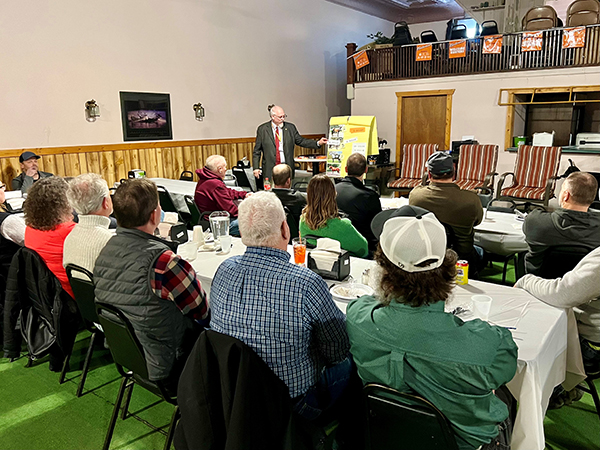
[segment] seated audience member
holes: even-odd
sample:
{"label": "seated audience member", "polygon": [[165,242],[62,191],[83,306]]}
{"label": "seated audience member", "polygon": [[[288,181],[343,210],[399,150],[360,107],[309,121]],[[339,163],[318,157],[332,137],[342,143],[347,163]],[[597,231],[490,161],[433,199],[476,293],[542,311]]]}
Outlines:
{"label": "seated audience member", "polygon": [[452,158],[448,152],[439,151],[432,154],[426,162],[430,184],[426,186],[419,186],[413,189],[409,196],[409,204],[420,207],[432,212],[442,224],[451,228],[454,235],[453,247],[459,258],[468,260],[470,265],[469,275],[478,273],[482,266],[483,249],[474,245],[474,227],[483,221],[483,208],[479,198],[475,192],[460,189],[458,185],[453,182],[454,170]]}
{"label": "seated audience member", "polygon": [[343,212],[348,215],[353,225],[361,235],[365,237],[368,243],[370,252],[375,252],[377,245],[377,240],[373,234],[370,227],[372,220],[382,209],[378,194],[373,190],[365,186],[363,181],[364,177],[368,170],[366,157],[359,153],[354,153],[347,158],[346,167],[347,176],[343,178],[337,183],[335,187],[337,194],[337,204],[339,209]]}
{"label": "seated audience member", "polygon": [[381,383],[403,392],[415,392],[435,405],[451,423],[460,450],[508,448],[496,446],[496,440],[510,443],[510,437],[498,432],[506,427],[499,425],[509,417],[509,408],[512,398],[504,385],[514,377],[517,365],[517,349],[509,330],[477,319],[467,322],[443,310],[446,302],[452,290],[456,273],[456,253],[446,249],[446,230],[432,213],[417,207],[405,206],[399,209],[380,213],[373,222],[373,232],[379,239],[379,247],[375,255],[376,271],[373,275],[380,285],[376,297],[364,296],[351,302],[347,309],[347,328],[351,343],[351,351],[360,376],[365,383]]}
{"label": "seated audience member", "polygon": [[40,179],[53,176],[52,173],[45,172],[38,170],[38,161],[41,157],[30,151],[24,151],[19,158],[20,166],[22,173],[13,179],[11,184],[12,190],[20,190],[25,194],[33,184]]}
{"label": "seated audience member", "polygon": [[[4,305],[4,297],[6,289],[6,282],[10,265],[14,255],[24,243],[24,237],[26,225],[24,219],[19,215],[7,212],[5,204],[6,199],[5,194],[6,185],[0,182],[0,305]],[[0,314],[0,321],[2,319],[2,314]],[[2,307],[0,307],[0,313],[2,312]]]}
{"label": "seated audience member", "polygon": [[220,155],[212,155],[207,158],[206,163],[204,168],[195,170],[199,178],[195,192],[195,201],[200,211],[227,211],[230,215],[231,220],[230,225],[230,235],[239,236],[237,217],[238,213],[238,207],[235,200],[240,200],[247,197],[249,193],[228,188],[223,181],[227,170],[227,163],[225,158]]}
{"label": "seated audience member", "polygon": [[291,189],[291,179],[292,169],[286,164],[277,164],[272,170],[272,177],[274,185],[272,191],[280,200],[284,207],[287,207],[295,221],[298,227],[303,208],[308,204],[304,193]]}
{"label": "seated audience member", "polygon": [[585,172],[576,172],[569,175],[563,183],[558,198],[560,208],[552,212],[535,210],[528,214],[523,225],[523,230],[529,249],[525,256],[525,273],[539,275],[546,251],[552,246],[577,245],[582,245],[594,248],[600,246],[600,213],[588,210],[598,191],[598,183],[594,176]]}
{"label": "seated audience member", "polygon": [[67,196],[79,219],[77,224],[65,240],[64,245],[63,265],[75,264],[93,273],[95,262],[99,254],[113,234],[108,230],[110,223],[109,217],[113,210],[112,201],[106,181],[95,173],[81,174],[70,181]]}
{"label": "seated audience member", "polygon": [[307,419],[314,419],[341,395],[350,377],[351,365],[348,352],[349,344],[346,332],[344,315],[336,306],[323,279],[310,270],[291,263],[287,248],[290,234],[282,204],[273,193],[263,191],[255,194],[239,206],[239,225],[243,243],[247,246],[245,253],[225,260],[218,268],[211,286],[211,329],[239,339],[254,350],[287,386],[294,405],[294,410]]}
{"label": "seated audience member", "polygon": [[585,370],[587,374],[597,374],[600,370],[600,248],[596,248],[581,260],[577,266],[561,278],[550,280],[540,278],[531,274],[525,275],[516,282],[515,287],[524,289],[542,301],[553,306],[561,308],[573,308],[576,316]]}
{"label": "seated audience member", "polygon": [[109,240],[98,256],[93,273],[94,277],[96,301],[117,306],[130,321],[145,352],[149,377],[153,381],[163,380],[170,392],[175,392],[178,379],[184,364],[201,330],[196,321],[205,321],[208,317],[208,299],[190,264],[175,254],[173,244],[153,235],[160,221],[161,213],[157,188],[152,181],[142,178],[127,180],[118,187],[113,198],[114,210],[118,223],[117,233]]}
{"label": "seated audience member", "polygon": [[68,184],[62,178],[52,176],[38,181],[29,189],[27,198],[23,204],[26,226],[24,243],[26,247],[36,251],[45,263],[50,271],[57,277],[65,291],[73,298],[75,298],[63,265],[63,253],[64,241],[75,225],[73,221],[72,208],[67,197]]}
{"label": "seated audience member", "polygon": [[304,209],[300,222],[300,234],[304,236],[311,235],[330,238],[339,241],[342,249],[346,250],[355,256],[362,258],[368,256],[368,245],[366,240],[354,227],[348,218],[340,218],[336,200],[336,192],[332,180],[324,174],[320,174],[313,177],[309,182],[307,190],[307,205]]}

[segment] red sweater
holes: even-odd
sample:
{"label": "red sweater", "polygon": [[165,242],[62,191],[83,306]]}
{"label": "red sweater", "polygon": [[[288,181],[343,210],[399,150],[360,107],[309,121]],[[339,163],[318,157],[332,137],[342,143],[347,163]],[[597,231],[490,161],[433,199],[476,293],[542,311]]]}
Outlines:
{"label": "red sweater", "polygon": [[38,230],[27,226],[25,232],[25,247],[29,248],[37,252],[46,264],[51,272],[57,277],[65,291],[74,299],[74,295],[65,270],[63,266],[63,247],[65,239],[75,226],[75,222],[66,222],[61,224],[53,230],[45,231]]}
{"label": "red sweater", "polygon": [[208,211],[227,211],[232,218],[236,218],[238,214],[238,209],[233,200],[246,198],[246,191],[240,191],[228,188],[217,174],[206,168],[202,169],[197,169],[196,172],[199,176],[199,180],[195,192],[195,201],[198,207],[201,212]]}

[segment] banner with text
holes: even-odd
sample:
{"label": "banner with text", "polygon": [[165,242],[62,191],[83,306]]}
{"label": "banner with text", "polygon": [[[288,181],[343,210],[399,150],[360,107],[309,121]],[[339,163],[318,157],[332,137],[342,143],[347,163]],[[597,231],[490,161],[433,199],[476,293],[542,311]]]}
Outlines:
{"label": "banner with text", "polygon": [[416,54],[416,61],[430,61],[432,58],[432,44],[430,43],[428,44],[419,44],[417,45]]}
{"label": "banner with text", "polygon": [[502,35],[493,35],[484,37],[482,53],[485,54],[500,54],[502,50],[503,39]]}
{"label": "banner with text", "polygon": [[585,45],[586,27],[582,26],[581,27],[567,28],[563,30],[562,48],[583,48]]}
{"label": "banner with text", "polygon": [[365,66],[370,64],[367,54],[365,50],[363,50],[353,55],[354,62],[357,70]]}
{"label": "banner with text", "polygon": [[534,51],[541,51],[543,42],[543,31],[535,31],[533,32],[523,32],[522,37],[521,49],[523,52]]}
{"label": "banner with text", "polygon": [[366,157],[374,153],[378,152],[378,139],[375,116],[341,116],[341,117],[330,117],[330,127],[327,146],[328,147],[327,158],[327,167],[326,171],[327,175],[337,177],[346,175],[345,168],[346,159],[353,153],[361,153]]}
{"label": "banner with text", "polygon": [[466,40],[455,40],[449,42],[449,59],[457,58],[461,58],[466,56]]}

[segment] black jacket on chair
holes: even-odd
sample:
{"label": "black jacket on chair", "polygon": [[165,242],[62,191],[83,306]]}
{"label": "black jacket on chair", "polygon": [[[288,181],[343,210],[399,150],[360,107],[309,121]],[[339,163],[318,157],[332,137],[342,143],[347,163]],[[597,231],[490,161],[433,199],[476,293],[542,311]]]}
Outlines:
{"label": "black jacket on chair", "polygon": [[177,398],[182,415],[175,433],[175,446],[177,450],[195,449],[210,450],[279,450],[290,447],[285,443],[291,416],[291,402],[287,386],[274,374],[264,361],[242,342],[232,337],[209,330],[202,333],[188,359],[179,381]]}
{"label": "black jacket on chair", "polygon": [[26,341],[30,355],[36,358],[44,356],[56,342],[64,354],[70,353],[76,335],[79,316],[76,304],[63,289],[59,281],[36,252],[27,248],[22,248],[14,255],[8,274],[4,316],[4,356],[8,358],[19,357],[22,337]]}

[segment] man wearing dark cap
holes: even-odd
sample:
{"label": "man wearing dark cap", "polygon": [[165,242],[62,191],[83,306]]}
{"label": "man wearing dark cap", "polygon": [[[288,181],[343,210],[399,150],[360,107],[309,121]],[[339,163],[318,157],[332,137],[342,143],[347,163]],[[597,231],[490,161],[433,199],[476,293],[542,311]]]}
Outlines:
{"label": "man wearing dark cap", "polygon": [[446,230],[431,212],[412,206],[405,206],[399,209],[380,212],[372,221],[372,231],[379,240],[379,247],[375,254],[375,278],[378,282],[378,296],[364,296],[350,302],[347,308],[347,329],[351,345],[351,353],[363,383],[383,384],[403,392],[417,393],[433,404],[446,416],[452,427],[458,448],[464,450],[509,448],[510,437],[515,410],[513,397],[505,386],[514,376],[517,366],[517,348],[508,329],[477,319],[467,322],[445,311],[444,306],[452,291],[456,272],[456,253],[446,249]]}
{"label": "man wearing dark cap", "polygon": [[53,176],[52,173],[45,172],[38,170],[38,161],[41,157],[30,151],[25,151],[20,155],[19,160],[22,173],[13,179],[11,184],[12,190],[20,190],[25,194],[33,184],[35,182],[42,178]]}
{"label": "man wearing dark cap", "polygon": [[453,182],[454,168],[452,158],[448,152],[439,151],[432,154],[427,161],[429,185],[416,187],[412,190],[409,197],[409,204],[423,208],[434,213],[437,218],[451,232],[453,242],[449,242],[449,246],[456,251],[460,259],[468,259],[470,266],[470,273],[477,273],[482,265],[483,249],[474,246],[474,227],[483,220],[483,210],[480,199],[475,192],[460,189],[458,185]]}

